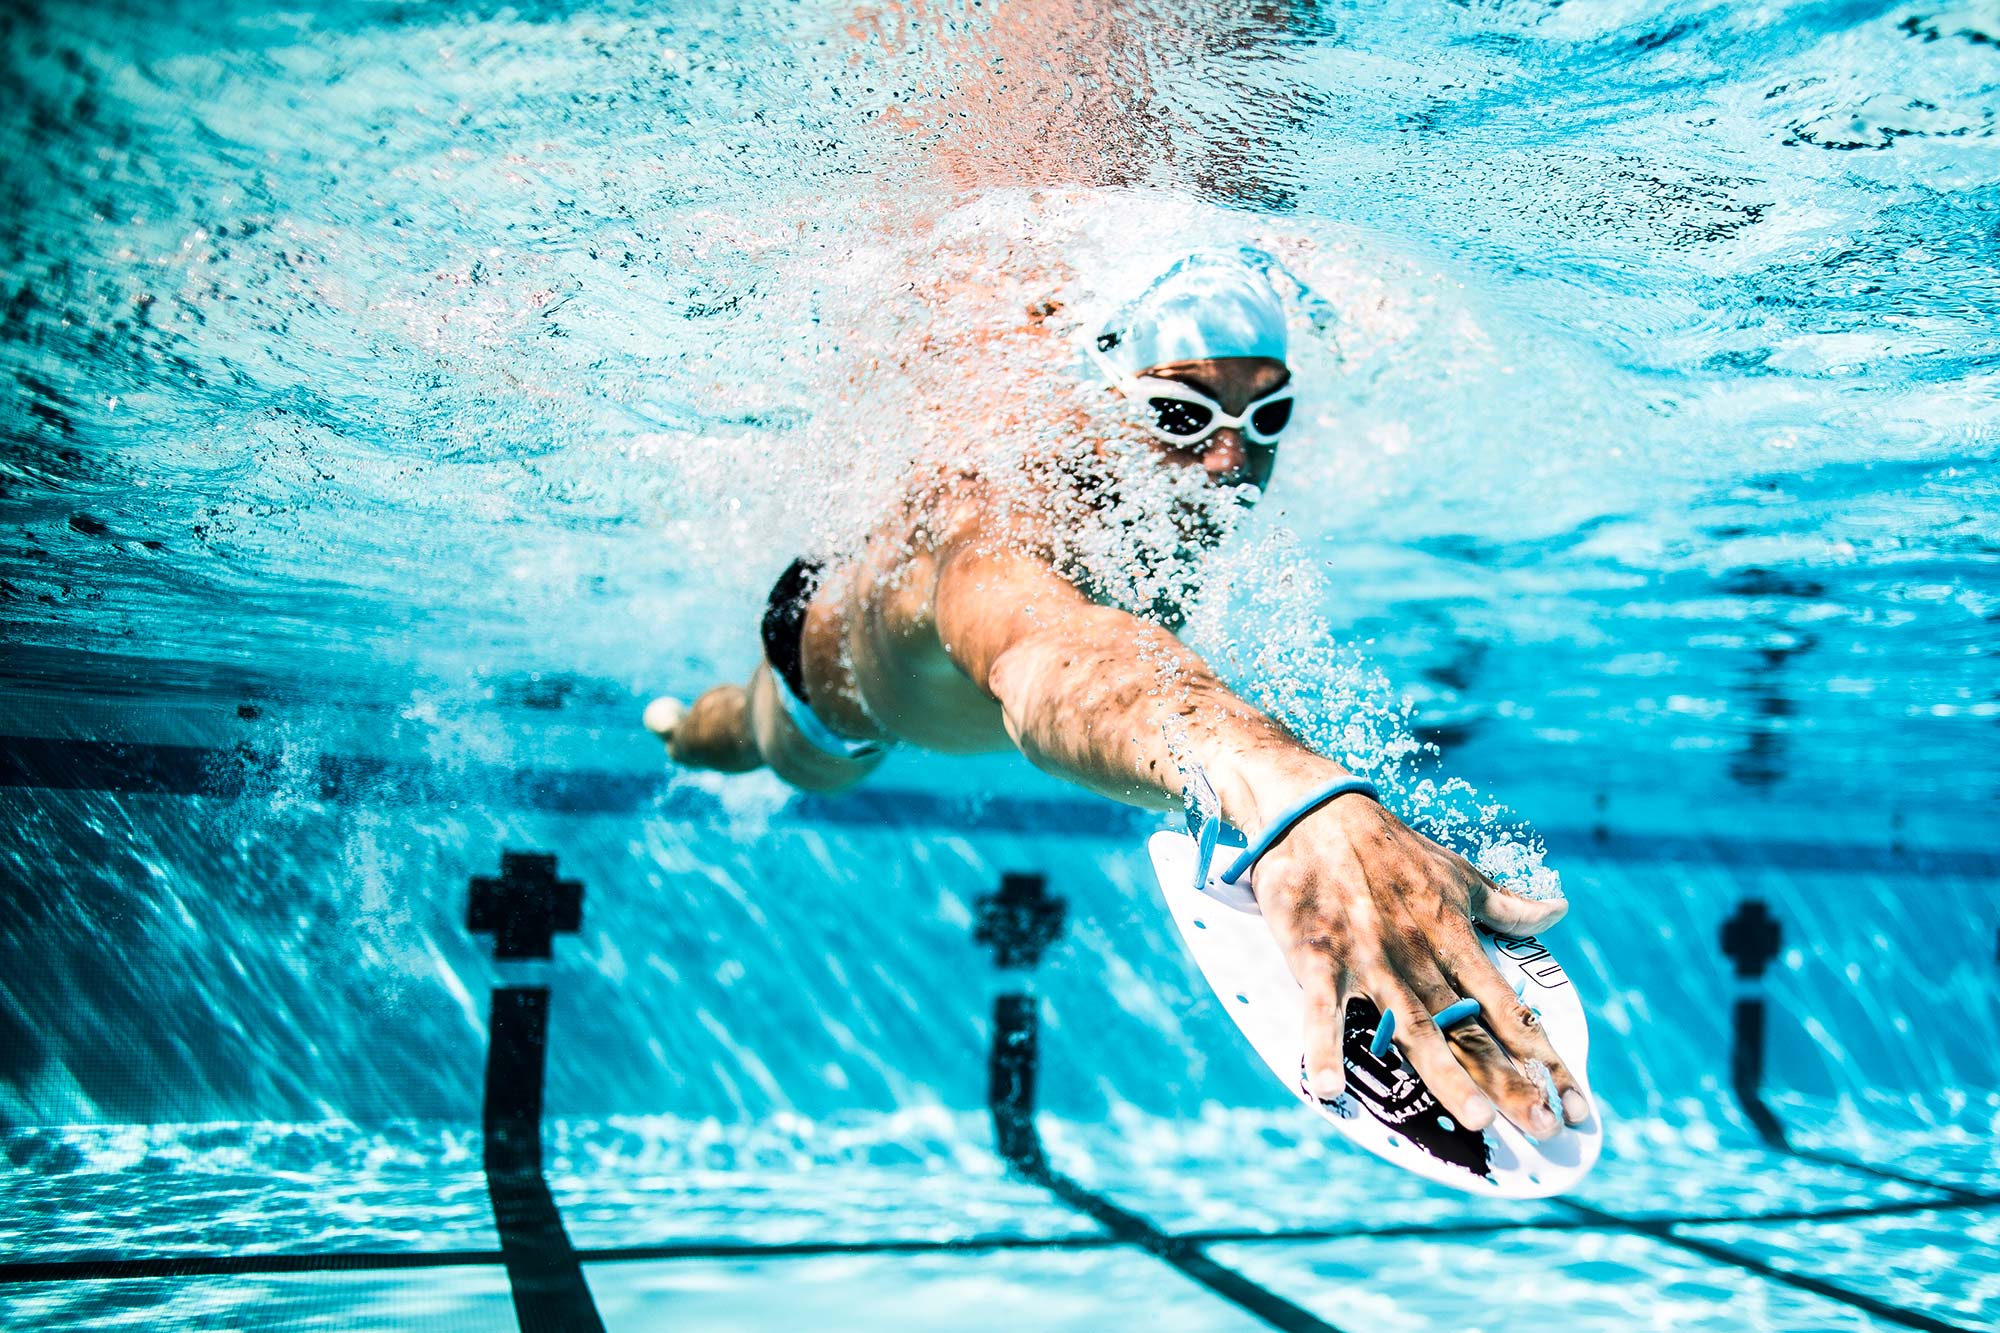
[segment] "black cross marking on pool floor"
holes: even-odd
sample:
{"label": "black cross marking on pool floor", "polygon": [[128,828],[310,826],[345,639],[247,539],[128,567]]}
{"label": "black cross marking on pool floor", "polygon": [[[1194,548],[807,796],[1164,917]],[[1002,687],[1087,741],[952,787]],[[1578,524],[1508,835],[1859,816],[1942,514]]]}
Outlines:
{"label": "black cross marking on pool floor", "polygon": [[[540,1133],[543,1108],[550,994],[547,985],[500,985],[493,989],[483,1104],[483,1164],[517,1320],[522,1333],[603,1333],[603,1324],[543,1173]],[[494,935],[494,958],[503,961],[547,960],[552,956],[553,936],[580,930],[582,887],[579,881],[557,879],[554,855],[503,851],[500,876],[473,878],[468,905],[468,929]]]}
{"label": "black cross marking on pool floor", "polygon": [[1780,952],[1782,937],[1780,924],[1760,899],[1745,900],[1723,926],[1719,937],[1722,953],[1732,960],[1739,989],[1732,1010],[1731,1068],[1733,1088],[1742,1111],[1763,1140],[1777,1151],[1790,1152],[1790,1146],[1782,1124],[1760,1095],[1764,1068],[1766,1006],[1760,982],[1767,968]]}

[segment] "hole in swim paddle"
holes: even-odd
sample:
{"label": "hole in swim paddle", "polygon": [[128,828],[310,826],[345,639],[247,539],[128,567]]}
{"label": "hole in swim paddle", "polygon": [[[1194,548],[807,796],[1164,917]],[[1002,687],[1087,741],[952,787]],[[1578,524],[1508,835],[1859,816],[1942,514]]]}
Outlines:
{"label": "hole in swim paddle", "polygon": [[1437,1121],[1440,1128],[1447,1132],[1453,1131],[1456,1127],[1455,1123],[1448,1116],[1440,1115]]}
{"label": "hole in swim paddle", "polygon": [[1205,922],[1198,919],[1194,921],[1195,928],[1206,930]]}
{"label": "hole in swim paddle", "polygon": [[1238,994],[1235,997],[1238,1002],[1247,1005],[1249,1002],[1246,995]]}

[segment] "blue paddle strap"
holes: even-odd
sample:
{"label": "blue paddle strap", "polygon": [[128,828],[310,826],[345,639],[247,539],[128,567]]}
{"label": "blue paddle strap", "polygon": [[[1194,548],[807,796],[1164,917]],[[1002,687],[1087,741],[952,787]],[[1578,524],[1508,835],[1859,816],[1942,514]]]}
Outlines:
{"label": "blue paddle strap", "polygon": [[1377,1027],[1370,1042],[1369,1048],[1371,1055],[1380,1060],[1386,1057],[1390,1049],[1395,1028],[1395,1013],[1393,1009],[1385,1009],[1381,1011]]}
{"label": "blue paddle strap", "polygon": [[[1379,802],[1379,791],[1365,779],[1341,779],[1310,794],[1281,815],[1218,877],[1223,884],[1233,885],[1251,870],[1257,861],[1308,815],[1339,796],[1359,793]],[[1482,1008],[1476,999],[1460,998],[1432,1017],[1441,1030],[1479,1016]],[[1387,1056],[1397,1021],[1393,1010],[1384,1009],[1368,1047],[1377,1060]],[[1204,872],[1213,851],[1217,820],[1205,818],[1199,833],[1199,861]]]}
{"label": "blue paddle strap", "polygon": [[[1480,1016],[1482,1008],[1477,999],[1461,998],[1432,1016],[1433,1020],[1440,1030],[1445,1030],[1457,1024]],[[1368,1049],[1377,1060],[1385,1059],[1390,1049],[1396,1027],[1395,1010],[1383,1009]]]}
{"label": "blue paddle strap", "polygon": [[1260,837],[1245,850],[1219,877],[1222,883],[1232,885],[1249,872],[1256,862],[1289,832],[1302,819],[1337,797],[1349,794],[1361,794],[1379,802],[1379,794],[1374,785],[1362,779],[1348,778],[1337,781],[1307,796],[1269,825]]}

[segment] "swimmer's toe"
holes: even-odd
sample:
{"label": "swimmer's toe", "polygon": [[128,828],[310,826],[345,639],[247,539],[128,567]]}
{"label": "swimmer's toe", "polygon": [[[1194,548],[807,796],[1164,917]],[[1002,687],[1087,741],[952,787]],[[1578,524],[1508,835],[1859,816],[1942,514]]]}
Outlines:
{"label": "swimmer's toe", "polygon": [[670,742],[674,732],[687,712],[687,706],[680,700],[670,696],[662,696],[651,701],[645,708],[642,717],[643,726],[663,742]]}

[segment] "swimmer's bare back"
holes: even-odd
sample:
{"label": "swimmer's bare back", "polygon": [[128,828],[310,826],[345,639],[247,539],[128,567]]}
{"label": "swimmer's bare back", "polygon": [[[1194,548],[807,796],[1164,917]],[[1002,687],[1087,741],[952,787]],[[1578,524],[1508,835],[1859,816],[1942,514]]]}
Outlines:
{"label": "swimmer's bare back", "polygon": [[[896,520],[875,535],[858,561],[825,572],[804,611],[797,647],[803,695],[818,718],[841,739],[965,754],[1005,749],[1010,743],[1000,702],[952,658],[938,627],[937,594],[943,550],[924,534],[982,511],[978,488],[962,480],[912,495]],[[679,764],[733,773],[766,766],[791,785],[810,791],[832,791],[856,784],[881,764],[882,752],[855,758],[832,753],[802,731],[780,695],[785,687],[766,659],[744,687],[724,686],[706,692],[667,728],[648,723],[666,735],[669,757]],[[976,519],[964,535],[977,545]]]}
{"label": "swimmer's bare back", "polygon": [[[1019,534],[989,516],[1004,511],[974,481],[940,489],[872,543],[860,562],[825,579],[807,610],[801,641],[803,682],[819,716],[838,733],[963,753],[1012,745],[1043,769],[1103,795],[1153,809],[1182,806],[1182,759],[1205,769],[1232,825],[1253,831],[1346,772],[1231,692],[1201,658],[1165,629],[1088,599]],[[1566,905],[1515,896],[1363,796],[1342,796],[1308,816],[1258,864],[1253,891],[1308,1000],[1307,1065],[1316,1094],[1331,1099],[1343,1089],[1342,1016],[1355,996],[1412,1017],[1394,1040],[1458,1123],[1481,1131],[1499,1112],[1536,1139],[1561,1132],[1546,1092],[1520,1072],[1538,1062],[1550,1071],[1564,1122],[1579,1124],[1588,1114],[1583,1094],[1524,1004],[1485,957],[1471,923],[1527,934],[1554,924]],[[707,754],[756,757],[797,786],[826,791],[860,780],[881,759],[840,759],[815,748],[789,721],[767,662],[746,691],[727,688],[702,696],[669,742],[675,759],[700,764]],[[1484,1020],[1441,1031],[1429,1018],[1464,997],[1479,1000]]]}

